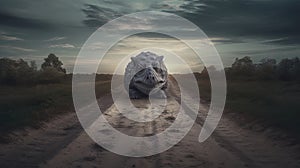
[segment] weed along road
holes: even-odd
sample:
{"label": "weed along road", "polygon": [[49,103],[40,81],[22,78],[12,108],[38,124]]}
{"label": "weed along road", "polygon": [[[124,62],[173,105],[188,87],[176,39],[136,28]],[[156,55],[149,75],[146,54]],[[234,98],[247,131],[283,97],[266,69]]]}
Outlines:
{"label": "weed along road", "polygon": [[[270,138],[265,132],[259,132],[239,126],[231,117],[224,114],[217,128],[212,135],[204,143],[199,143],[198,139],[208,108],[208,104],[202,104],[197,118],[192,128],[180,142],[165,152],[151,156],[138,158],[139,157],[128,157],[115,154],[103,148],[93,141],[80,126],[75,113],[71,113],[57,118],[50,122],[40,129],[27,130],[27,135],[23,135],[21,139],[9,144],[1,144],[0,165],[4,167],[121,167],[183,167],[226,167],[230,168],[235,167],[262,167],[266,168],[281,167],[299,167],[299,157],[298,152],[295,147],[284,143],[283,141]],[[175,83],[171,80],[167,93],[167,105],[164,111],[154,120],[150,122],[137,122],[128,119],[118,112],[117,106],[108,101],[108,96],[99,99],[99,103],[104,113],[105,117],[113,127],[127,135],[140,137],[155,135],[162,132],[174,122],[180,108],[179,93]],[[146,111],[150,105],[149,99],[137,99],[132,101],[135,107],[149,115],[144,117],[150,117],[151,114]],[[103,134],[110,135],[110,131],[102,127],[100,122],[95,121],[91,123],[91,127],[99,127],[99,131]],[[151,110],[156,110],[157,107],[151,105]],[[19,131],[15,134],[21,134]]]}

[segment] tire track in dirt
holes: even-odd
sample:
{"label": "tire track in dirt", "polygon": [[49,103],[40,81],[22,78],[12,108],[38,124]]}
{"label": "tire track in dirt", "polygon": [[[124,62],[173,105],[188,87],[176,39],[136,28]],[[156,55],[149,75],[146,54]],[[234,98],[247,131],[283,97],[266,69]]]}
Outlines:
{"label": "tire track in dirt", "polygon": [[[161,167],[161,162],[160,155],[151,156],[142,158],[127,157],[118,155],[105,150],[99,146],[94,142],[83,132],[80,137],[76,139],[67,147],[63,150],[46,164],[42,165],[42,167],[50,167],[54,166],[63,167],[74,167],[90,165],[99,165],[96,167],[145,167],[143,168]],[[167,121],[162,117],[156,121],[144,123],[135,122],[128,119],[119,113],[115,105],[114,105],[104,112],[105,117],[113,127],[124,133],[128,135],[137,136],[150,136],[155,134],[166,126]],[[142,110],[145,110],[149,103],[147,100],[134,100],[133,102],[136,106]],[[95,120],[92,126],[94,128],[101,128],[101,125],[96,125],[100,123]],[[84,158],[95,158],[87,162]],[[90,146],[98,146],[97,148],[90,148]],[[80,156],[75,154],[73,153],[80,153]],[[103,129],[104,132],[109,130]],[[102,154],[95,154],[100,152]],[[83,150],[81,149],[88,149],[89,150]],[[171,102],[175,102],[172,99]]]}
{"label": "tire track in dirt", "polygon": [[[234,121],[230,120],[224,114],[220,121],[218,126],[213,133],[211,137],[217,142],[220,146],[233,154],[243,162],[246,167],[299,167],[299,153],[295,149],[300,148],[296,146],[292,147],[285,146],[268,138],[267,136],[248,130],[240,128]],[[201,105],[207,110],[201,111],[200,109],[196,123],[202,126],[204,124],[207,113],[209,107],[203,104]],[[171,79],[170,86],[171,87],[170,92],[175,98],[179,102],[181,101],[179,91],[173,79]],[[185,109],[190,109],[185,103],[183,105]]]}
{"label": "tire track in dirt", "polygon": [[[233,145],[229,140],[225,139],[221,136],[220,136],[218,132],[214,131],[214,132],[212,135],[212,136],[217,142],[221,143],[223,148],[225,148],[230,151],[243,161],[245,165],[249,166],[250,167],[257,167],[252,159],[251,159],[240,150]],[[178,103],[183,103],[182,105],[185,110],[186,113],[193,118],[191,115],[193,115],[193,111],[189,106],[184,103],[186,102],[181,102],[181,99],[180,94],[179,94],[175,92],[179,90],[180,89],[176,88],[176,84],[174,83],[174,79],[171,79],[170,82],[170,89],[169,91]],[[202,116],[202,117],[198,117],[197,116],[196,123],[202,126],[204,125],[205,119],[202,114]],[[202,113],[206,113],[207,112],[199,111],[200,114]],[[191,97],[190,100],[192,101]],[[200,116],[201,116],[201,115],[197,115]]]}

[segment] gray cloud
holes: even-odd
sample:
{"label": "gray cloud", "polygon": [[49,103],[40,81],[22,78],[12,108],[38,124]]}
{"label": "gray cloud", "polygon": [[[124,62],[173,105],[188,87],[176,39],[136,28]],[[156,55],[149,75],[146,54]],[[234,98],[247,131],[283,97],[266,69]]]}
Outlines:
{"label": "gray cloud", "polygon": [[0,45],[0,49],[1,48],[5,50],[8,50],[13,52],[15,51],[28,52],[32,52],[37,50],[26,48],[14,46],[2,45]]}
{"label": "gray cloud", "polygon": [[86,19],[82,22],[85,24],[89,27],[98,27],[104,24],[110,20],[118,17],[122,15],[122,14],[112,9],[91,4],[85,4],[85,8],[82,9],[86,16]]}
{"label": "gray cloud", "polygon": [[[242,0],[232,0],[222,1],[212,0],[210,1],[194,1],[194,4],[201,3],[207,4],[204,10],[196,12],[192,14],[186,13],[181,13],[182,16],[192,21],[202,28],[211,36],[231,37],[258,38],[274,38],[289,37],[285,40],[280,42],[280,44],[288,43],[287,44],[295,43],[299,44],[300,40],[300,23],[298,20],[298,16],[300,16],[300,1],[294,0],[280,0],[264,1]],[[277,44],[277,41],[273,42]]]}
{"label": "gray cloud", "polygon": [[48,47],[53,48],[66,48],[64,49],[71,48],[77,48],[75,46],[71,44],[66,43],[64,44],[57,44],[51,45]]}
{"label": "gray cloud", "polygon": [[246,50],[233,52],[237,55],[242,55],[240,56],[249,55],[263,55],[267,56],[269,54],[276,52],[276,53],[280,52],[281,53],[294,50],[298,50],[298,48],[293,46],[288,46],[290,47],[280,47],[268,49],[260,50]]}
{"label": "gray cloud", "polygon": [[29,18],[27,18],[20,16],[16,16],[13,14],[7,13],[9,12],[0,11],[0,21],[1,19],[0,25],[3,26],[14,27],[14,28],[18,27],[26,29],[52,29],[53,27],[49,24],[41,20]]}
{"label": "gray cloud", "polygon": [[47,42],[58,41],[66,39],[66,37],[55,37],[45,40]]}
{"label": "gray cloud", "polygon": [[0,33],[0,40],[9,41],[24,41],[24,39],[18,37],[3,33]]}
{"label": "gray cloud", "polygon": [[[300,16],[300,1],[296,0],[273,0],[267,1],[245,0],[203,0],[183,1],[177,0],[172,3],[169,1],[161,1],[149,5],[147,10],[153,10],[164,11],[178,14],[192,21],[205,31],[210,37],[224,37],[228,39],[255,38],[259,39],[260,38],[277,39],[278,38],[287,37],[285,40],[269,42],[271,43],[282,44],[299,44],[300,40],[300,23],[298,20],[298,16]],[[83,21],[88,27],[97,27],[102,25],[108,21],[124,14],[130,13],[135,11],[126,9],[129,8],[121,2],[116,1],[113,6],[120,5],[117,7],[112,7],[110,8],[97,5],[86,4],[83,10],[87,18]],[[123,4],[123,8],[119,7]]]}

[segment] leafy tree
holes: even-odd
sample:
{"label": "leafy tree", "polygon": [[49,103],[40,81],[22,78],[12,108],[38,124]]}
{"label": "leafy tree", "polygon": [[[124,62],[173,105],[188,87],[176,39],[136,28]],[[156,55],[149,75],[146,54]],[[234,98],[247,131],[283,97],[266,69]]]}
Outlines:
{"label": "leafy tree", "polygon": [[232,70],[234,75],[253,75],[255,70],[255,67],[250,57],[248,56],[246,56],[240,59],[236,58],[235,62],[232,65]]}
{"label": "leafy tree", "polygon": [[49,54],[47,58],[43,59],[46,61],[41,65],[42,70],[44,70],[51,67],[55,69],[60,72],[66,73],[66,70],[63,68],[62,67],[63,64],[56,55],[51,53],[52,54]]}
{"label": "leafy tree", "polygon": [[16,75],[16,81],[17,83],[26,84],[30,83],[30,79],[32,74],[32,70],[28,64],[27,62],[22,59],[18,59],[20,60],[17,60],[15,65]]}
{"label": "leafy tree", "polygon": [[41,71],[39,71],[38,75],[38,79],[39,83],[46,83],[44,84],[53,83],[57,83],[62,81],[63,77],[65,77],[65,73],[57,70],[56,68],[52,67],[46,67]]}
{"label": "leafy tree", "polygon": [[256,69],[257,75],[259,79],[268,80],[275,79],[276,77],[276,60],[274,59],[264,58],[266,59],[262,59],[258,65],[256,65]]}
{"label": "leafy tree", "polygon": [[2,58],[4,59],[0,59],[0,82],[4,84],[11,84],[9,85],[18,84],[27,84],[31,82],[30,77],[32,73],[32,71],[27,62],[22,59],[17,60],[13,60],[6,58]]}
{"label": "leafy tree", "polygon": [[300,60],[297,56],[296,58],[293,58],[292,61],[293,64],[291,68],[291,74],[294,80],[300,80]]}
{"label": "leafy tree", "polygon": [[296,80],[294,79],[300,80],[300,62],[299,58],[295,58],[291,59],[286,58],[286,59],[281,60],[279,64],[278,65],[278,75],[279,79],[284,80]]}
{"label": "leafy tree", "polygon": [[7,58],[3,58],[1,59],[0,60],[0,73],[1,83],[6,84],[15,84],[16,82],[16,74],[14,66],[15,64],[14,60],[12,60]]}
{"label": "leafy tree", "polygon": [[33,71],[37,71],[37,65],[35,61],[30,61],[30,66]]}
{"label": "leafy tree", "polygon": [[8,58],[1,58],[0,61],[0,84],[15,85],[29,85],[41,83],[55,83],[59,82],[63,80],[66,72],[64,68],[62,68],[62,63],[54,54],[50,54],[45,60],[40,71],[37,70],[37,66],[35,61],[30,61],[30,65],[25,61],[22,59],[17,60],[13,60]]}

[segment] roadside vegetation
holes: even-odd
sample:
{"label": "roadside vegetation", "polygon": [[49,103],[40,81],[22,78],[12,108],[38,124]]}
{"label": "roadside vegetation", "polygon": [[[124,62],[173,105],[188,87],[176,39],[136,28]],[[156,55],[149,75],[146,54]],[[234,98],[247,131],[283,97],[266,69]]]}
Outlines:
{"label": "roadside vegetation", "polygon": [[[258,64],[254,64],[250,58],[251,57],[246,57],[239,59],[237,58],[234,62],[231,67],[226,68],[227,88],[227,98],[225,111],[229,112],[242,114],[249,119],[254,121],[259,120],[266,125],[270,125],[278,127],[294,133],[298,136],[300,129],[300,62],[299,58],[287,59],[283,59],[278,63],[273,59],[263,59]],[[201,98],[207,101],[210,101],[210,83],[206,67],[200,74],[195,74],[198,80]],[[215,67],[207,67],[214,71]]]}
{"label": "roadside vegetation", "polygon": [[[14,129],[18,128],[22,128],[25,126],[39,127],[43,121],[49,120],[56,115],[74,111],[72,96],[72,74],[66,74],[66,70],[63,68],[63,64],[55,54],[49,54],[47,58],[44,59],[44,63],[42,64],[40,69],[38,69],[36,63],[33,61],[29,63],[21,59],[19,60],[14,60],[6,58],[0,59],[0,128],[0,134],[1,136]],[[95,87],[97,97],[110,93],[110,81],[111,75],[97,75]]]}

